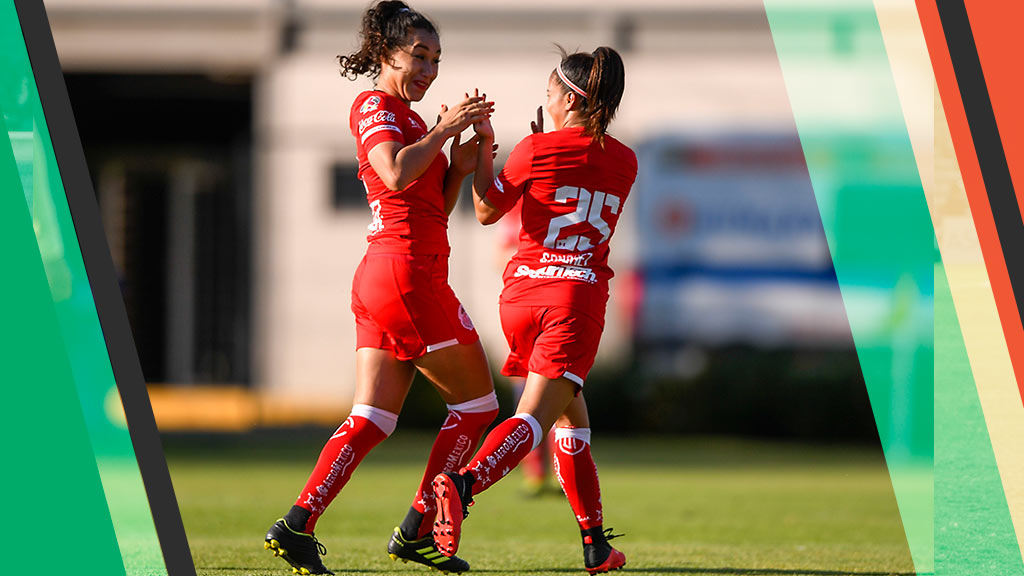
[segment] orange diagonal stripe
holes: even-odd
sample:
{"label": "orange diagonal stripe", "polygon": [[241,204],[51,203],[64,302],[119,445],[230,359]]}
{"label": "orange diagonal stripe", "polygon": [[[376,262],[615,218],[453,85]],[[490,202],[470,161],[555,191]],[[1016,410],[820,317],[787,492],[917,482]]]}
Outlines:
{"label": "orange diagonal stripe", "polygon": [[987,272],[991,285],[1018,386],[1024,404],[1024,331],[1005,262],[1005,257],[998,236],[977,156],[937,8],[934,0],[917,0],[917,5],[936,80],[954,145],[973,219],[977,229]]}
{"label": "orange diagonal stripe", "polygon": [[1021,34],[1021,25],[1024,21],[1024,2],[1000,2],[964,0],[968,14],[985,80],[1017,198],[1018,207],[1024,206],[1024,110],[1021,106],[1021,97],[1024,92],[1024,76],[1020,74],[1021,56],[1024,52],[1024,38]]}

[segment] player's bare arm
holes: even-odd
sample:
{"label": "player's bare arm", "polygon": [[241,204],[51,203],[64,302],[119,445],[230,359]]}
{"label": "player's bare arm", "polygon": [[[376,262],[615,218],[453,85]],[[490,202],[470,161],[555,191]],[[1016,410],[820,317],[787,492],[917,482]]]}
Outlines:
{"label": "player's bare arm", "polygon": [[[462,183],[466,176],[475,171],[478,146],[480,141],[479,136],[475,136],[465,143],[461,143],[461,134],[456,134],[453,138],[449,153],[450,163],[445,179],[443,192],[445,211],[450,215],[456,204],[461,191]],[[474,98],[482,98],[486,102],[486,94],[481,95],[478,89],[474,89]],[[465,93],[465,98],[470,99],[469,93]],[[438,121],[440,125],[441,116]]]}
{"label": "player's bare arm", "polygon": [[486,194],[494,179],[493,161],[495,156],[494,131],[488,119],[474,125],[474,129],[480,141],[477,153],[477,163],[473,183],[473,196],[475,212],[479,222],[484,225],[489,225],[498,221],[504,214],[486,199]]}

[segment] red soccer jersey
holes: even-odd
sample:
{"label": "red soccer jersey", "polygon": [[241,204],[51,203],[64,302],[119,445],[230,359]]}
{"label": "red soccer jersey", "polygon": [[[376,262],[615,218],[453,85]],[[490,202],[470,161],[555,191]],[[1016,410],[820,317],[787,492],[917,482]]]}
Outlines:
{"label": "red soccer jersey", "polygon": [[365,187],[372,217],[367,238],[369,245],[367,253],[432,254],[448,255],[450,251],[447,235],[448,218],[444,209],[443,188],[447,165],[446,156],[440,152],[425,172],[401,191],[389,190],[369,163],[368,152],[378,144],[389,141],[398,142],[404,146],[414,144],[425,136],[428,130],[423,119],[401,100],[380,91],[366,91],[357,96],[350,113],[350,128],[357,141],[358,175]]}
{"label": "red soccer jersey", "polygon": [[519,248],[506,267],[501,302],[512,304],[569,306],[588,314],[603,324],[605,306],[608,296],[608,280],[614,275],[607,262],[609,243],[637,173],[637,160],[633,151],[612,137],[606,135],[604,148],[583,133],[583,128],[576,127],[528,136],[517,145],[487,193],[487,200],[504,213],[522,196],[522,227],[519,234]]}

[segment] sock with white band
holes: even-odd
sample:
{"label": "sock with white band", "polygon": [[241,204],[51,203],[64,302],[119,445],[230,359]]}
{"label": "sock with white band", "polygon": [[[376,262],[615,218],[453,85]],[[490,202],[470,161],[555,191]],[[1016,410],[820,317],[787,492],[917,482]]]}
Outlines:
{"label": "sock with white band", "polygon": [[372,422],[376,425],[384,432],[386,436],[390,436],[396,428],[397,424],[398,415],[388,411],[365,404],[357,404],[352,407],[351,415],[360,416]]}
{"label": "sock with white band", "polygon": [[597,468],[592,458],[590,447],[591,430],[586,428],[560,427],[555,430],[555,445],[553,461],[555,473],[567,497],[581,529],[589,529],[603,525],[603,512]]}
{"label": "sock with white band", "polygon": [[572,439],[579,440],[587,444],[591,443],[591,428],[559,427],[555,429],[555,438],[556,442],[566,439]]}
{"label": "sock with white band", "polygon": [[425,471],[406,517],[399,527],[406,539],[420,539],[430,534],[433,524],[435,507],[432,480],[437,474],[447,472],[457,472],[472,456],[481,437],[488,426],[493,422],[498,412],[497,396],[492,392],[484,396],[461,403],[448,405],[449,411],[447,417],[434,441]]}
{"label": "sock with white band", "polygon": [[[312,533],[319,518],[347,482],[363,458],[378,444],[394,431],[398,415],[367,405],[354,405],[349,416],[327,441],[307,482],[294,505],[309,511],[309,516],[302,527],[292,526],[296,530]],[[290,517],[296,518],[294,508]]]}
{"label": "sock with white band", "polygon": [[493,410],[497,410],[499,407],[497,397],[495,391],[484,396],[464,402],[456,404],[448,404],[447,407],[449,410],[467,413],[474,413],[487,412]]}
{"label": "sock with white band", "polygon": [[471,473],[475,481],[472,488],[473,494],[478,494],[505,476],[513,469],[536,447],[543,437],[540,424],[531,414],[520,413],[500,423],[485,438],[480,449],[463,471]]}
{"label": "sock with white band", "polygon": [[530,426],[532,433],[532,442],[531,451],[539,445],[543,438],[543,432],[539,423],[531,414],[525,413],[518,413],[512,417],[514,418],[518,418],[526,422]]}

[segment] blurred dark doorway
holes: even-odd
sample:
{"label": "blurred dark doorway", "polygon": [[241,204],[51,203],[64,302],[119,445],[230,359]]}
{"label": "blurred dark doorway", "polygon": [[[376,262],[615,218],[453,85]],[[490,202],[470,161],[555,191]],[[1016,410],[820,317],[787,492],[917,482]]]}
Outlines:
{"label": "blurred dark doorway", "polygon": [[249,384],[251,377],[251,350],[252,110],[252,79],[248,76],[67,74],[65,78],[97,196],[146,381],[174,384]]}

